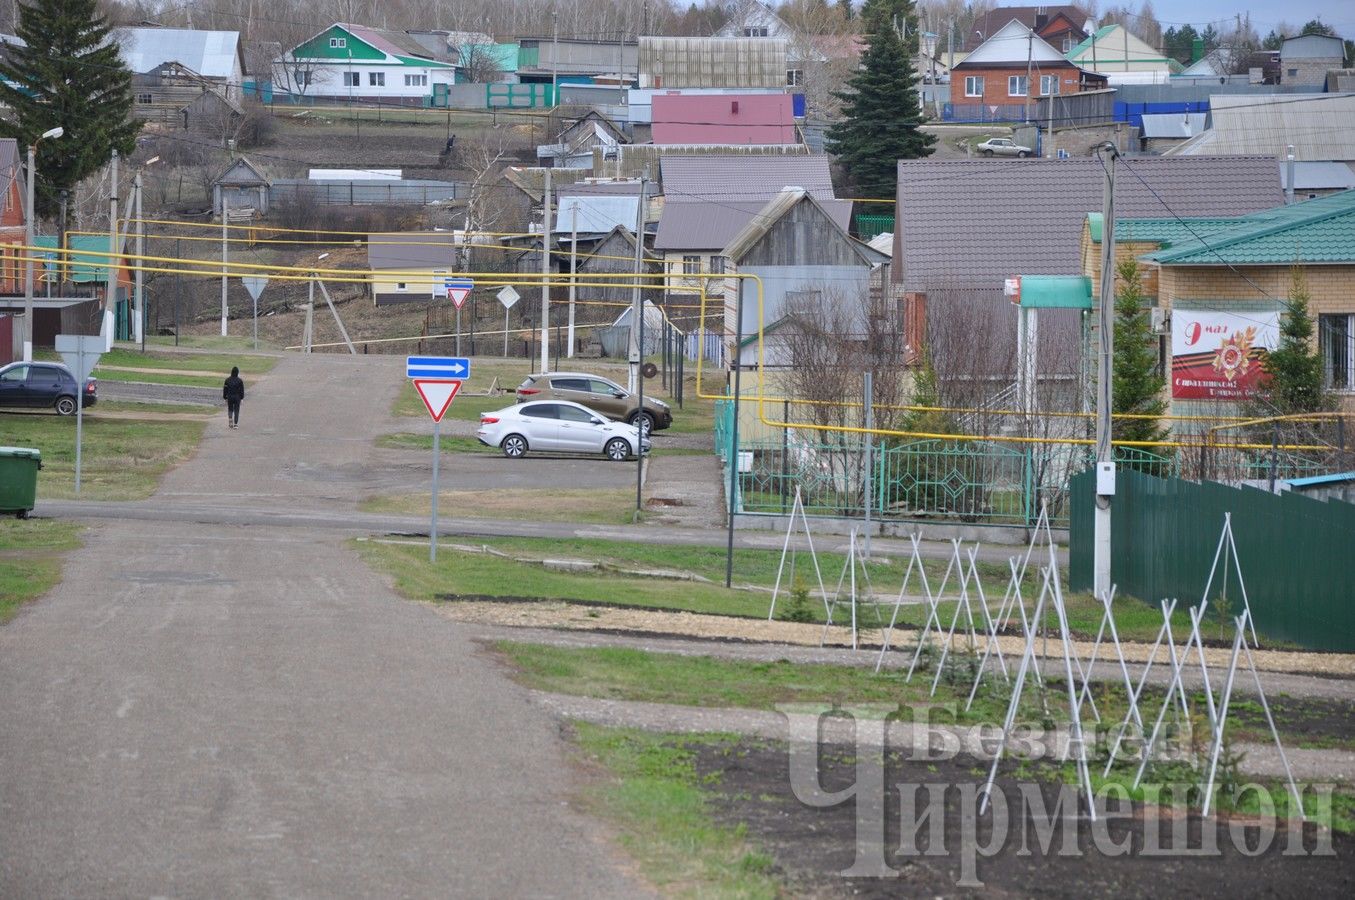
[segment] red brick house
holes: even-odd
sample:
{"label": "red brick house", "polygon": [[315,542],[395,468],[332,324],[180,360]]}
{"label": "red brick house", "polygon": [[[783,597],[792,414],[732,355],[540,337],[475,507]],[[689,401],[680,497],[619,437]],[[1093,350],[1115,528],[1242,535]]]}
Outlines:
{"label": "red brick house", "polygon": [[1006,6],[996,8],[975,19],[971,45],[976,46],[995,35],[1006,25],[1013,21],[1019,22],[1055,48],[1066,54],[1089,35],[1087,14],[1075,6],[1064,5],[1060,6]]}
{"label": "red brick house", "polygon": [[1080,68],[1024,24],[1012,20],[952,69],[950,79],[952,117],[956,119],[1021,120],[1028,103],[1035,98],[1105,88],[1107,77]]}

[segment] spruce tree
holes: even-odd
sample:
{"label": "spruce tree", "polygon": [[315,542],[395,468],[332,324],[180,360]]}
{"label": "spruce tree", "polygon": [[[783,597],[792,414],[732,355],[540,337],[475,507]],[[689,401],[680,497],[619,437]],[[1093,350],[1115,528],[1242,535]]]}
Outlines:
{"label": "spruce tree", "polygon": [[1327,405],[1327,398],[1323,390],[1323,364],[1320,354],[1313,349],[1314,324],[1309,308],[1309,295],[1304,270],[1296,264],[1291,271],[1291,286],[1288,301],[1280,323],[1280,335],[1277,347],[1268,353],[1262,367],[1268,376],[1267,393],[1271,402],[1281,415],[1322,411]]}
{"label": "spruce tree", "polygon": [[868,0],[859,13],[866,26],[867,48],[862,56],[860,68],[848,79],[846,91],[834,95],[843,102],[843,120],[833,125],[828,132],[828,151],[836,156],[850,185],[851,197],[892,199],[896,196],[897,160],[929,156],[936,138],[920,129],[923,120],[918,101],[914,63],[918,45],[918,32],[913,0]]}
{"label": "spruce tree", "polygon": [[114,149],[127,155],[133,151],[140,124],[131,119],[131,74],[123,63],[96,0],[33,0],[21,6],[17,34],[27,45],[10,47],[7,58],[0,62],[0,101],[11,108],[13,117],[0,123],[0,136],[16,138],[22,148],[34,142],[46,131],[61,125],[65,135],[38,143],[37,207],[40,214],[50,215],[58,206],[61,190],[69,191],[109,160]]}
{"label": "spruce tree", "polygon": [[[1150,314],[1145,304],[1138,262],[1131,258],[1118,264],[1116,271],[1122,283],[1115,297],[1114,351],[1112,365],[1112,408],[1114,413],[1145,415],[1153,418],[1115,419],[1112,425],[1112,438],[1116,440],[1139,441],[1161,441],[1168,434],[1158,418],[1166,411],[1165,379],[1158,371],[1158,342],[1151,329]],[[1150,452],[1161,453],[1159,448]]]}

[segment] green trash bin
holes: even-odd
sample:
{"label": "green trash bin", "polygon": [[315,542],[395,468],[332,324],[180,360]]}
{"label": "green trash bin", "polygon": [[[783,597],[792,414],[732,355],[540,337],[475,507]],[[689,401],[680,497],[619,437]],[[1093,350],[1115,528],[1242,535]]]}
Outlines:
{"label": "green trash bin", "polygon": [[26,518],[35,505],[38,470],[42,467],[40,450],[36,448],[0,447],[0,514],[14,514],[19,518]]}

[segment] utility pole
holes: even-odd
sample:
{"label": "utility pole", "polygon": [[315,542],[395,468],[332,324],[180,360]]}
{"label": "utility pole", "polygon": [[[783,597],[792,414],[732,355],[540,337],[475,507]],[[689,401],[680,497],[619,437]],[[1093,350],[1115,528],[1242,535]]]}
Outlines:
{"label": "utility pole", "polygon": [[570,275],[569,297],[567,331],[567,358],[573,358],[575,343],[575,311],[577,280],[577,250],[578,228],[578,200],[577,196],[572,210],[571,229]]}
{"label": "utility pole", "polygon": [[549,359],[549,290],[551,254],[550,250],[552,193],[552,169],[546,168],[544,174],[542,256],[541,314],[540,318],[541,340],[541,373],[550,372]]}
{"label": "utility pole", "polygon": [[[643,469],[644,465],[643,442],[648,431],[643,425],[645,420],[643,372],[639,371],[643,353],[644,327],[643,304],[642,300],[634,307],[639,311],[632,323],[631,337],[639,352],[631,369],[636,381],[637,411],[635,422],[640,446],[637,451],[636,509],[638,514],[642,508]],[[636,246],[636,297],[641,296],[640,281],[643,271],[645,207],[644,201],[648,170],[646,166],[640,181],[635,240]]]}
{"label": "utility pole", "polygon": [[1028,29],[1028,53],[1025,91],[1024,110],[1024,122],[1030,123],[1030,100],[1032,88],[1031,83],[1031,79],[1033,64],[1033,43],[1034,31]]}
{"label": "utility pole", "polygon": [[136,223],[135,253],[136,257],[134,276],[133,307],[133,321],[132,340],[139,345],[144,353],[144,308],[143,278],[144,226],[142,219],[142,171],[138,168],[134,181],[134,215]]}
{"label": "utility pole", "polygon": [[1288,145],[1286,159],[1286,181],[1285,198],[1287,204],[1293,204],[1295,197],[1295,154],[1293,145]]}
{"label": "utility pole", "polygon": [[221,336],[227,336],[228,330],[228,278],[227,273],[228,251],[228,206],[224,191],[222,197],[222,211],[221,253],[222,261],[221,288]]}
{"label": "utility pole", "polygon": [[629,361],[628,390],[632,393],[639,391],[640,368],[642,357],[642,346],[639,341],[640,324],[643,313],[641,282],[644,236],[645,212],[645,194],[649,171],[647,165],[641,176],[635,235],[636,248],[635,263],[635,277],[632,293],[632,320],[629,339],[628,356]]}
{"label": "utility pole", "polygon": [[33,325],[34,309],[34,272],[35,240],[35,163],[36,149],[34,144],[29,144],[27,154],[26,217],[24,303],[23,361],[28,362],[33,360],[34,329]]}
{"label": "utility pole", "polygon": [[1099,340],[1096,417],[1096,453],[1094,535],[1094,568],[1093,591],[1098,596],[1109,593],[1111,586],[1111,504],[1115,490],[1115,469],[1111,440],[1111,420],[1113,391],[1112,364],[1114,349],[1114,281],[1115,275],[1114,202],[1115,166],[1118,153],[1113,144],[1106,143],[1096,149],[1105,170],[1103,195],[1101,272],[1098,311]]}
{"label": "utility pole", "polygon": [[115,334],[111,310],[116,310],[116,294],[118,275],[117,265],[119,250],[117,243],[118,235],[118,175],[119,153],[114,149],[111,159],[111,170],[109,246],[109,256],[106,272],[107,277],[105,301],[103,307],[103,321],[101,325],[101,334],[106,328],[105,345],[111,349]]}
{"label": "utility pole", "polygon": [[551,103],[552,107],[558,105],[558,69],[559,65],[558,44],[558,10],[553,7],[551,12],[552,28],[552,92]]}

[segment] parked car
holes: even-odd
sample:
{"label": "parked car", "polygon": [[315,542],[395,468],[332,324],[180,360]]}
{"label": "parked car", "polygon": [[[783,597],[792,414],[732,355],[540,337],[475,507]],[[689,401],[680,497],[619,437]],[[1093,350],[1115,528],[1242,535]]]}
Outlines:
{"label": "parked car", "polygon": [[17,408],[52,408],[60,415],[74,415],[78,396],[85,408],[97,403],[97,383],[95,378],[89,377],[82,392],[77,387],[75,377],[64,364],[49,362],[15,362],[0,368],[0,407]]}
{"label": "parked car", "polygon": [[664,430],[672,424],[672,411],[667,403],[646,394],[642,413],[634,396],[611,380],[587,373],[569,372],[555,372],[546,374],[532,374],[517,388],[516,396],[519,403],[531,400],[562,400],[580,404],[610,419],[639,425],[647,435],[652,430]]}
{"label": "parked car", "polygon": [[652,444],[647,437],[642,438],[636,426],[607,420],[599,414],[577,403],[562,401],[535,401],[523,403],[497,411],[482,414],[476,435],[482,444],[499,448],[508,458],[519,458],[530,451],[602,454],[613,461],[622,461],[634,455],[638,446],[646,453]]}
{"label": "parked car", "polygon": [[1035,152],[1032,148],[1017,144],[1011,138],[992,138],[977,145],[978,152],[986,156],[1013,156],[1021,158],[1032,156]]}

